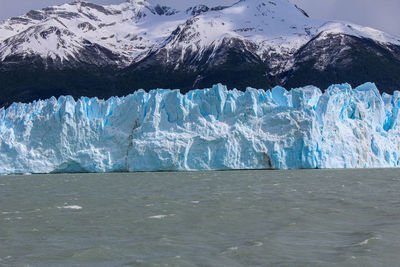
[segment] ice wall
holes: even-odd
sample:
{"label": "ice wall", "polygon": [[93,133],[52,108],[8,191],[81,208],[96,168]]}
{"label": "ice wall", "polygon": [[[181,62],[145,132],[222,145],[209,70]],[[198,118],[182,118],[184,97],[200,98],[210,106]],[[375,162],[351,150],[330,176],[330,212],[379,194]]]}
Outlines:
{"label": "ice wall", "polygon": [[400,135],[399,120],[400,94],[396,91],[393,96],[385,94],[380,95],[374,84],[368,83],[354,89],[348,84],[330,86],[323,94],[318,88],[310,86],[287,91],[279,86],[267,91],[249,88],[244,92],[226,89],[223,85],[215,85],[211,89],[195,90],[183,95],[177,90],[154,90],[149,92],[139,91],[122,98],[113,97],[105,101],[94,98],[82,98],[76,101],[69,96],[39,101],[28,104],[15,103],[6,109],[0,109],[0,173],[99,172],[126,171],[191,170],[247,169],[330,168],[396,167],[400,165]]}

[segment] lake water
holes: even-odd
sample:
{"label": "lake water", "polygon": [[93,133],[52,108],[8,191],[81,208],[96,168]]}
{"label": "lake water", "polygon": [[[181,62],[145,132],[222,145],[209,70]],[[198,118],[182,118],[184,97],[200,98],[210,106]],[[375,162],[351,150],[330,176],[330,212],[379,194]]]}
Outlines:
{"label": "lake water", "polygon": [[400,169],[374,169],[370,170],[318,170],[151,173],[75,174],[16,176],[0,176],[0,266],[63,266],[67,265],[92,266],[320,266],[398,266],[400,261]]}

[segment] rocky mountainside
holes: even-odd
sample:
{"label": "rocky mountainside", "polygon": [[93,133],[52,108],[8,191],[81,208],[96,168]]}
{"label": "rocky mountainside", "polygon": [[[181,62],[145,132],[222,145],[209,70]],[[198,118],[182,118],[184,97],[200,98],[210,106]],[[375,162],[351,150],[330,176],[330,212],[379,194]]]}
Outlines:
{"label": "rocky mountainside", "polygon": [[248,86],[267,88],[276,85],[296,87],[312,84],[324,88],[333,83],[349,82],[353,84],[360,84],[367,81],[374,81],[382,91],[389,92],[400,88],[400,39],[377,30],[349,23],[311,19],[305,11],[285,0],[242,0],[231,6],[209,7],[201,4],[183,11],[160,5],[151,6],[147,1],[131,0],[119,5],[102,6],[80,1],[29,12],[21,17],[11,18],[0,23],[0,106],[7,106],[16,100],[24,102],[61,95],[109,97],[115,95],[124,95],[140,88],[148,89],[159,88],[179,88],[183,91],[207,87],[218,82],[243,90]]}

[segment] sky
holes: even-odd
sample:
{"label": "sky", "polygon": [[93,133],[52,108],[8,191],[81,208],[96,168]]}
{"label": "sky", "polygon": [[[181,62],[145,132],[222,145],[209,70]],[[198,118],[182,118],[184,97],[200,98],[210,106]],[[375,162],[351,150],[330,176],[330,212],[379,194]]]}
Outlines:
{"label": "sky", "polygon": [[[311,17],[334,20],[343,20],[378,29],[400,37],[400,0],[289,0],[306,11]],[[13,16],[21,15],[32,9],[38,9],[52,5],[62,4],[73,0],[0,0],[0,21]],[[147,0],[151,3],[160,3],[180,9],[195,5],[202,3],[210,6],[227,5],[237,2],[237,0]],[[99,4],[118,4],[126,0],[85,0]]]}

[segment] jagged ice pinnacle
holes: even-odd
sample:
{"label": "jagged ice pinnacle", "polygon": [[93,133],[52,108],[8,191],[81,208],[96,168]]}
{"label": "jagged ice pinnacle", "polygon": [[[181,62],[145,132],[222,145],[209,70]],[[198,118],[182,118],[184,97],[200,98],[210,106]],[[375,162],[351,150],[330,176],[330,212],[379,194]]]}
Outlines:
{"label": "jagged ice pinnacle", "polygon": [[140,171],[182,170],[259,169],[381,167],[399,167],[400,135],[399,119],[400,95],[397,90],[393,96],[386,94],[380,95],[374,84],[368,83],[353,89],[347,84],[330,86],[323,94],[319,88],[311,86],[287,91],[279,86],[267,91],[248,88],[245,92],[230,90],[219,84],[209,89],[192,91],[184,95],[177,90],[154,90],[147,93],[142,90],[125,97],[114,97],[105,101],[94,98],[81,98],[76,101],[69,96],[33,102],[29,104],[15,103],[6,109],[0,109],[0,174],[25,173]]}

